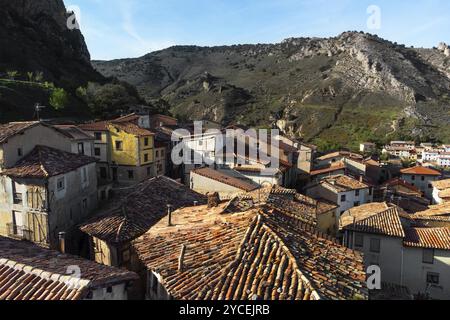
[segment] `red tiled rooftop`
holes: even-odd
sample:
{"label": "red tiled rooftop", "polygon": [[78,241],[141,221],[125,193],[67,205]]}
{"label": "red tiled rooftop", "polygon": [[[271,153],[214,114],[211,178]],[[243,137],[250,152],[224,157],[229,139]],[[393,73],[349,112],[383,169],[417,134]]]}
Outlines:
{"label": "red tiled rooftop", "polygon": [[419,166],[400,170],[402,174],[411,175],[424,175],[437,176],[441,176],[441,174],[439,171],[432,169]]}
{"label": "red tiled rooftop", "polygon": [[36,146],[34,149],[14,166],[4,170],[0,174],[2,175],[19,178],[47,178],[63,174],[74,170],[97,161],[96,159],[88,156],[75,154],[44,146]]}
{"label": "red tiled rooftop", "polygon": [[[58,252],[42,248],[32,243],[0,237],[0,300],[80,300],[86,298],[91,289],[109,286],[138,279],[137,274],[129,271],[98,264],[89,260],[66,254],[62,255]],[[71,276],[68,272],[70,266],[77,266],[80,271],[80,277]]]}
{"label": "red tiled rooftop", "polygon": [[[360,254],[343,247],[328,238],[315,232],[313,227],[277,211],[266,208],[255,208],[239,213],[225,213],[221,207],[209,209],[204,206],[179,210],[172,215],[173,227],[169,227],[166,221],[162,221],[133,243],[140,258],[149,269],[161,276],[161,280],[171,296],[181,300],[305,300],[328,299],[332,300],[366,298],[364,265]],[[182,270],[178,268],[181,245],[186,247]]]}
{"label": "red tiled rooftop", "polygon": [[404,245],[410,247],[422,248],[435,249],[446,250],[450,250],[450,228],[410,228],[405,230],[406,232],[406,236],[404,240]]}

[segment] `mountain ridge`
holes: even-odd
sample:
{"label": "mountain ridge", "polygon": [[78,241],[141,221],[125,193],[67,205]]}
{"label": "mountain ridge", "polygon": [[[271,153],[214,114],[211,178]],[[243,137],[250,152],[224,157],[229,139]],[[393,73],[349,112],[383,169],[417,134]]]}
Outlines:
{"label": "mountain ridge", "polygon": [[347,146],[356,147],[356,139],[367,139],[381,142],[391,137],[424,137],[441,140],[450,139],[450,131],[441,132],[435,129],[450,121],[450,60],[445,43],[434,49],[410,48],[382,39],[377,36],[358,32],[345,32],[335,37],[327,38],[289,38],[278,44],[263,44],[208,47],[190,46],[177,46],[147,54],[139,58],[92,62],[94,67],[105,76],[114,76],[135,86],[147,100],[164,99],[170,106],[171,113],[183,119],[205,118],[226,124],[235,123],[255,126],[278,127],[291,136],[325,145]]}

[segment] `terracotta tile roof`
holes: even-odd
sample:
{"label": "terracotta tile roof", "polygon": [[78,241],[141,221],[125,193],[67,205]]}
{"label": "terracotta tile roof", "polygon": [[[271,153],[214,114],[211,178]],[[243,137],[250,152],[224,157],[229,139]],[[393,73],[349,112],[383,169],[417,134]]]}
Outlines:
{"label": "terracotta tile roof", "polygon": [[419,212],[416,213],[415,216],[425,217],[428,216],[428,217],[433,216],[442,216],[449,215],[450,217],[450,203],[442,203],[444,204],[430,206],[427,210]]}
{"label": "terracotta tile roof", "polygon": [[414,296],[410,292],[409,288],[397,284],[382,282],[381,285],[381,290],[370,290],[370,296],[369,300],[373,300],[386,301],[390,300],[395,301],[399,301],[414,300]]}
{"label": "terracotta tile roof", "polygon": [[87,222],[80,227],[81,231],[99,239],[112,243],[120,243],[130,241],[140,236],[149,230],[150,228],[167,215],[167,205],[171,205],[173,210],[186,206],[192,206],[196,200],[200,204],[206,203],[206,197],[195,192],[173,180],[163,176],[145,181],[138,185],[129,189],[123,194],[118,196],[111,202],[107,208],[98,213],[96,217]]}
{"label": "terracotta tile roof", "polygon": [[219,171],[206,167],[205,168],[201,168],[191,171],[194,173],[199,175],[219,182],[239,189],[248,192],[253,191],[259,187],[249,179],[240,179],[227,174],[223,171]]}
{"label": "terracotta tile roof", "polygon": [[108,131],[108,121],[101,121],[97,122],[83,124],[80,124],[78,127],[86,131]]}
{"label": "terracotta tile roof", "polygon": [[411,184],[400,178],[395,178],[386,182],[381,186],[385,187],[398,186],[402,186],[412,191],[417,194],[422,194],[422,192],[418,188]]}
{"label": "terracotta tile roof", "polygon": [[282,212],[287,215],[300,220],[305,223],[306,223],[316,226],[318,222],[317,218],[321,215],[333,211],[338,207],[336,205],[323,201],[319,201],[306,196],[300,194],[296,194],[293,200],[275,195],[271,195],[267,201],[268,206]]}
{"label": "terracotta tile roof", "polygon": [[362,220],[366,218],[384,211],[389,208],[388,203],[384,202],[379,203],[375,202],[373,203],[363,204],[363,205],[352,208],[341,215],[340,222],[340,228],[343,228],[354,223],[355,221]]}
{"label": "terracotta tile roof", "polygon": [[318,161],[322,161],[332,159],[338,157],[347,157],[357,159],[363,160],[361,159],[365,158],[361,155],[354,153],[353,153],[346,151],[339,151],[337,152],[333,152],[322,156],[317,158]]}
{"label": "terracotta tile roof", "polygon": [[406,236],[404,240],[404,245],[408,247],[426,248],[431,249],[450,250],[450,228],[410,228],[405,230]]}
{"label": "terracotta tile roof", "polygon": [[[222,207],[209,209],[203,206],[179,210],[173,214],[173,227],[168,227],[166,222],[162,221],[134,243],[139,256],[148,269],[160,274],[164,285],[175,299],[237,300],[270,299],[286,300],[295,299],[305,300],[316,299],[351,299],[358,295],[366,296],[364,285],[365,276],[362,258],[358,253],[349,250],[315,233],[314,228],[273,210],[256,208],[240,213],[225,214]],[[178,269],[180,251],[183,243],[186,247],[182,270]]]}
{"label": "terracotta tile roof", "polygon": [[146,129],[142,128],[135,124],[130,122],[120,122],[118,123],[114,122],[110,124],[110,125],[121,130],[133,135],[145,137],[146,136],[151,136],[155,135],[154,133]]}
{"label": "terracotta tile roof", "polygon": [[8,169],[3,170],[0,174],[3,175],[18,178],[37,178],[41,179],[60,175],[77,169],[83,166],[96,162],[97,160],[91,157],[70,153],[56,149],[44,146],[36,146],[32,151],[21,160],[13,167]]}
{"label": "terracotta tile roof", "polygon": [[[372,214],[368,212],[360,215],[360,216],[346,216],[341,219],[341,228],[345,230],[384,235],[394,237],[404,238],[405,234],[403,228],[400,218],[398,207],[392,207],[380,212],[375,212]],[[354,222],[350,222],[349,217],[354,218]]]}
{"label": "terracotta tile roof", "polygon": [[337,175],[323,178],[319,183],[326,188],[338,193],[343,192],[354,190],[365,189],[370,187],[366,184],[350,177],[345,175]]}
{"label": "terracotta tile roof", "polygon": [[433,187],[434,187],[439,190],[443,190],[450,189],[450,179],[444,179],[446,180],[433,181],[432,183]]}
{"label": "terracotta tile roof", "polygon": [[437,176],[441,176],[441,174],[439,171],[432,169],[419,166],[417,166],[412,168],[402,169],[401,172],[402,174],[411,175],[424,175]]}
{"label": "terracotta tile roof", "polygon": [[138,124],[137,121],[139,120],[140,116],[134,113],[132,114],[126,115],[113,120],[110,122],[116,123],[120,123],[129,122],[133,123],[137,125]]}
{"label": "terracotta tile roof", "polygon": [[346,165],[342,162],[340,162],[336,165],[333,165],[327,168],[319,169],[311,171],[310,175],[312,176],[316,176],[320,175],[334,172],[344,170],[346,169]]}
{"label": "terracotta tile roof", "polygon": [[4,143],[5,142],[10,138],[25,131],[26,130],[39,124],[39,122],[10,122],[12,123],[4,124],[0,125],[0,143]]}
{"label": "terracotta tile roof", "polygon": [[57,131],[61,133],[70,139],[75,140],[94,140],[93,136],[84,131],[80,128],[74,125],[55,125],[54,127]]}
{"label": "terracotta tile roof", "polygon": [[[45,249],[31,243],[0,237],[0,300],[83,300],[92,289],[105,287],[138,279],[137,274],[121,269],[101,265],[91,261],[70,255],[63,255],[58,252]],[[71,266],[79,268],[81,278],[73,277],[69,271]]]}

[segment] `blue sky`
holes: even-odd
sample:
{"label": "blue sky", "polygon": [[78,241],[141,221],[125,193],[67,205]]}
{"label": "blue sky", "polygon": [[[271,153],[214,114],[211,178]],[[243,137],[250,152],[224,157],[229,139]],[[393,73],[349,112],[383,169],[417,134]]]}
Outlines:
{"label": "blue sky", "polygon": [[[80,10],[80,25],[93,59],[111,59],[141,56],[149,52],[175,45],[185,45],[189,44],[206,46],[251,43],[270,43],[279,42],[288,37],[315,36],[334,36],[349,30],[361,30],[379,35],[389,40],[419,47],[431,47],[442,41],[450,43],[450,1],[445,0],[284,0],[64,0],[67,6],[77,6]],[[367,22],[371,15],[367,10],[370,5],[379,6],[381,15],[380,29],[369,29]]]}

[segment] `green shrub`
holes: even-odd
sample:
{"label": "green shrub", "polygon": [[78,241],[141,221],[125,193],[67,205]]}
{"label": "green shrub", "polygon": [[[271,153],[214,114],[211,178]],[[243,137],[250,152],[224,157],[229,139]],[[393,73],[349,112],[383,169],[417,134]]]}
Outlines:
{"label": "green shrub", "polygon": [[49,101],[50,105],[56,110],[64,109],[68,102],[68,96],[65,90],[61,88],[56,88],[52,90]]}

